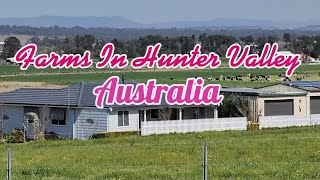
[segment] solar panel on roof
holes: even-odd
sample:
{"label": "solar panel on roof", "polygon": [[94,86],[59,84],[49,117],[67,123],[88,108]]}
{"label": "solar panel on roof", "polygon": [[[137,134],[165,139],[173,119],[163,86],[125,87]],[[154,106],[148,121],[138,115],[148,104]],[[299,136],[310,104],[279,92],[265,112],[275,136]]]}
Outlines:
{"label": "solar panel on roof", "polygon": [[291,82],[284,82],[281,84],[287,85],[289,86],[298,88],[309,91],[320,91],[320,81],[293,81]]}
{"label": "solar panel on roof", "polygon": [[320,90],[320,89],[319,89],[315,87],[304,87],[302,88],[309,91],[313,91]]}
{"label": "solar panel on roof", "polygon": [[294,81],[290,82],[283,82],[283,84],[291,85],[300,86],[307,86],[320,85],[320,81]]}

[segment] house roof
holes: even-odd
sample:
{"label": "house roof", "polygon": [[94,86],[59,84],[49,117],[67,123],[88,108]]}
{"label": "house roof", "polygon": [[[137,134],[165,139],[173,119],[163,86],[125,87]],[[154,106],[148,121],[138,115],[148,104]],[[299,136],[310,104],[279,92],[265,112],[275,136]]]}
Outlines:
{"label": "house roof", "polygon": [[0,95],[0,102],[6,104],[21,104],[40,105],[44,105],[67,106],[77,106],[79,94],[80,94],[80,90],[81,84],[75,84],[77,85],[73,85],[66,88],[58,89],[54,89],[32,88],[23,88],[19,89],[9,92],[4,93]]}
{"label": "house roof", "polygon": [[282,84],[288,86],[304,90],[308,92],[320,92],[320,81],[285,81],[287,82],[282,82]]}
{"label": "house roof", "polygon": [[[7,104],[15,104],[36,105],[41,105],[62,106],[85,107],[96,107],[95,102],[96,96],[92,92],[95,87],[100,85],[103,83],[92,83],[85,82],[73,85],[68,87],[60,89],[54,89],[32,88],[23,88],[1,94],[0,95],[0,103]],[[136,105],[119,105],[115,104],[110,107],[130,107]],[[161,102],[160,106],[167,105],[163,98]],[[126,82],[124,83],[137,84],[134,82]],[[139,106],[148,106],[143,104]]]}
{"label": "house roof", "polygon": [[261,89],[245,88],[222,88],[221,92],[224,93],[233,93],[240,94],[246,96],[253,96],[270,97],[279,96],[283,97],[290,96],[303,96],[307,94],[306,92],[287,92],[273,91]]}

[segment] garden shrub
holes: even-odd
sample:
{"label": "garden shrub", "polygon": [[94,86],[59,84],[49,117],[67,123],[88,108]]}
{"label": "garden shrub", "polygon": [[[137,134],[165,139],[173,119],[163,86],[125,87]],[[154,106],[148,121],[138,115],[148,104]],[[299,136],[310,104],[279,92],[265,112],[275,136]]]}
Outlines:
{"label": "garden shrub", "polygon": [[19,129],[13,129],[11,133],[6,136],[7,142],[10,143],[23,143],[24,141],[24,134],[23,130]]}
{"label": "garden shrub", "polygon": [[57,133],[50,131],[52,132],[45,132],[45,139],[48,140],[57,140],[61,138],[57,135],[59,134],[55,134]]}

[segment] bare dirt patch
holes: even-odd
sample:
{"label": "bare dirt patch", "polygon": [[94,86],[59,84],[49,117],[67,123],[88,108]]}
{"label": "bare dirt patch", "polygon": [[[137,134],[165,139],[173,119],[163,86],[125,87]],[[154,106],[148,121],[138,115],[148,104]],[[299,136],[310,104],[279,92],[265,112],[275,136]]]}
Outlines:
{"label": "bare dirt patch", "polygon": [[10,82],[0,82],[0,93],[5,92],[7,92],[15,90],[21,88],[44,88],[55,89],[59,89],[65,87],[67,87],[66,86],[51,84],[44,83],[40,82],[12,82],[8,81]]}

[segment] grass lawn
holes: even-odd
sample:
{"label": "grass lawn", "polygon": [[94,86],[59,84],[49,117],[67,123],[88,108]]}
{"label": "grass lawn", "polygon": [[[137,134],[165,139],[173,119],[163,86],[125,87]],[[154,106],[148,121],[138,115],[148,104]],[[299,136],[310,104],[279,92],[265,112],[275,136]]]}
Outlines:
{"label": "grass lawn", "polygon": [[[236,131],[196,133],[141,137],[137,136],[125,136],[91,140],[70,140],[35,142],[31,142],[24,144],[9,144],[12,148],[12,157],[13,179],[167,179],[202,179],[202,145],[206,140],[209,144],[209,152],[208,169],[209,179],[320,179],[320,127],[301,127],[299,128],[271,129],[256,131]],[[0,179],[5,179],[6,155],[6,145],[0,145]]]}

